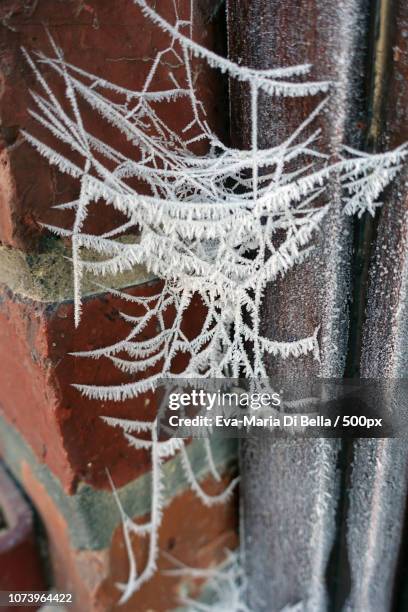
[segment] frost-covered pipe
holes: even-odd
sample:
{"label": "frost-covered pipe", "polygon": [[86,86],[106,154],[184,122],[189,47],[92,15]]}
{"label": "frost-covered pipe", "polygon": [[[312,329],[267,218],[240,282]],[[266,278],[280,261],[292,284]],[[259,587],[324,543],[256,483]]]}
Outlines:
{"label": "frost-covered pipe", "polygon": [[[345,610],[349,612],[356,610],[367,612],[387,612],[391,610],[406,610],[397,579],[398,565],[407,549],[403,539],[408,477],[408,444],[406,439],[358,440],[354,449],[348,522],[347,544],[351,573],[351,592]],[[408,223],[407,208],[408,204],[407,175],[406,170],[394,187],[387,192],[380,215],[370,272],[370,281],[361,357],[361,376],[369,378],[395,379],[408,377]],[[408,19],[408,5],[402,0],[392,3],[382,0],[380,15],[378,45],[383,47],[376,74],[378,103],[374,125],[377,144],[386,148],[408,141],[408,41],[406,34]],[[396,383],[392,398],[399,403],[400,410],[406,410],[406,398],[397,398],[398,387]],[[406,584],[406,575],[401,575],[402,585]]]}
{"label": "frost-covered pipe", "polygon": [[[274,612],[298,603],[302,612],[324,612],[332,605],[324,581],[331,552],[336,540],[336,513],[340,492],[337,464],[340,446],[338,441],[319,440],[294,442],[285,440],[248,442],[242,444],[242,534],[249,588],[248,599],[252,610]],[[320,122],[322,148],[329,147],[334,154],[342,142],[361,148],[365,115],[362,89],[371,3],[366,0],[304,0],[300,1],[284,0],[228,0],[227,11],[230,57],[244,65],[263,69],[305,62],[313,64],[311,77],[315,80],[334,80],[336,84],[331,93],[331,101]],[[264,334],[284,340],[306,336],[319,325],[320,364],[311,355],[284,361],[272,357],[268,363],[270,375],[342,377],[344,370],[347,346],[351,235],[350,221],[343,216],[337,187],[332,185],[332,198],[335,203],[326,217],[312,256],[270,287],[263,316]],[[262,147],[275,145],[292,132],[314,105],[312,100],[267,99],[261,95],[259,102],[258,128]],[[244,84],[231,84],[231,115],[232,135],[235,145],[248,146],[250,142],[249,93]]]}

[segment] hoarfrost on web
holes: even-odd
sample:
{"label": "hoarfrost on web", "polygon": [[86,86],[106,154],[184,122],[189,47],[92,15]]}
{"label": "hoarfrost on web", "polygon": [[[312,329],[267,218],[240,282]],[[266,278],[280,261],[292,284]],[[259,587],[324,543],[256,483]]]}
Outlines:
{"label": "hoarfrost on web", "polygon": [[[52,39],[53,58],[40,53],[25,56],[36,75],[41,92],[32,91],[34,107],[29,113],[74,155],[74,161],[27,132],[25,136],[51,164],[80,181],[79,198],[56,208],[71,209],[76,217],[71,228],[45,226],[60,236],[71,238],[74,276],[75,325],[79,325],[81,313],[81,283],[85,271],[98,276],[117,274],[141,264],[164,281],[162,292],[150,297],[137,297],[118,291],[111,291],[143,311],[137,316],[122,313],[131,328],[127,336],[110,346],[76,354],[96,358],[108,358],[120,371],[137,376],[134,382],[114,386],[76,385],[83,394],[92,399],[122,401],[155,388],[160,380],[171,376],[175,356],[184,353],[188,357],[178,378],[266,377],[265,353],[288,358],[310,353],[319,360],[318,327],[312,336],[285,343],[267,338],[260,333],[260,311],[266,285],[309,257],[313,249],[313,238],[331,204],[328,187],[329,181],[337,180],[344,186],[344,211],[349,214],[374,213],[380,193],[394,177],[407,154],[405,146],[385,154],[370,155],[345,148],[334,162],[321,148],[320,131],[312,126],[326,104],[321,95],[311,115],[285,140],[275,147],[259,149],[258,102],[260,91],[270,96],[301,97],[326,93],[333,85],[327,82],[307,82],[308,64],[261,71],[242,66],[219,56],[191,40],[192,22],[180,19],[174,2],[175,23],[169,24],[143,0],[134,0],[147,17],[169,36],[169,45],[157,52],[141,91],[125,89],[69,63]],[[107,424],[121,428],[130,444],[152,452],[152,502],[150,522],[140,527],[124,514],[116,491],[130,564],[128,584],[121,585],[123,603],[156,571],[159,529],[163,511],[161,466],[164,459],[180,452],[188,483],[205,505],[224,502],[238,481],[234,479],[223,494],[212,498],[203,491],[194,474],[183,440],[158,441],[156,420],[150,423],[106,417]],[[194,87],[192,66],[195,57],[247,84],[250,95],[251,148],[240,151],[222,142],[208,125],[204,108]],[[134,155],[128,156],[91,133],[86,127],[79,109],[85,104],[133,145]],[[127,220],[104,234],[96,235],[84,232],[89,205],[97,202],[99,206],[110,206],[121,212]],[[189,102],[190,114],[183,129],[177,133],[159,114],[158,103],[175,104],[181,97]],[[200,333],[191,339],[183,330],[183,314],[198,295],[204,311]],[[170,57],[184,66],[183,81],[170,72],[171,89],[155,90],[156,70]],[[131,543],[131,533],[150,536],[147,565],[138,573]],[[53,71],[64,82],[67,103],[59,101],[42,75],[41,66]],[[154,321],[158,333],[142,341],[139,335]],[[206,452],[211,473],[218,477],[207,443]],[[126,232],[134,238],[124,242],[121,238]],[[135,188],[135,179],[144,189]]]}

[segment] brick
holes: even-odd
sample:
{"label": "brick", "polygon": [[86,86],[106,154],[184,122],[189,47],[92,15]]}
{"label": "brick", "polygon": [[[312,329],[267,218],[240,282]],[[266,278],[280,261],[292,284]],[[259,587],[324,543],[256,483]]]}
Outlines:
{"label": "brick", "polygon": [[[121,432],[105,425],[99,416],[151,418],[155,405],[152,393],[124,403],[85,401],[71,383],[119,384],[130,381],[106,360],[77,359],[70,352],[106,346],[127,335],[130,327],[120,318],[119,310],[139,315],[137,306],[126,304],[108,292],[97,293],[91,279],[85,278],[83,319],[78,329],[73,327],[72,276],[68,241],[52,238],[39,224],[44,223],[71,226],[70,212],[55,211],[50,206],[77,198],[79,184],[50,167],[22,138],[21,129],[29,131],[53,147],[57,143],[28,116],[29,88],[39,89],[19,47],[51,53],[44,23],[71,62],[123,86],[140,89],[155,53],[166,41],[166,35],[147,22],[130,0],[96,0],[37,1],[5,0],[0,7],[0,326],[0,358],[4,364],[0,374],[0,453],[36,506],[48,535],[55,590],[74,591],[77,610],[115,610],[119,594],[114,583],[127,577],[127,561],[118,509],[107,481],[106,468],[110,471],[127,514],[141,521],[150,511],[150,455],[129,447]],[[236,499],[221,507],[205,509],[188,488],[178,458],[165,463],[166,509],[159,545],[192,566],[207,566],[221,561],[225,547],[236,546]],[[215,72],[198,62],[194,67],[194,76],[211,125],[221,136],[226,134],[224,83]],[[157,574],[132,600],[124,610],[167,610],[177,606],[182,581]],[[220,52],[219,13],[210,0],[195,1],[195,39]],[[118,278],[102,279],[107,286],[125,289],[133,295],[150,295],[159,291],[160,283],[140,267]],[[94,112],[81,107],[87,129],[131,156],[130,145],[96,117]],[[100,211],[100,203],[91,207],[85,230],[101,233],[121,221],[110,206]],[[215,449],[215,459],[227,483],[234,468],[235,447],[228,441]],[[177,129],[184,125],[189,112],[186,100],[180,100],[174,108],[160,107],[157,111]],[[200,443],[190,443],[188,450],[196,473],[209,491],[208,470]],[[185,314],[184,331],[189,338],[197,333],[204,310],[198,299]],[[64,85],[45,68],[45,75],[61,100],[65,97]],[[146,542],[134,540],[138,563],[143,564]],[[158,87],[171,86],[165,65],[158,76]],[[187,17],[190,0],[177,2],[181,17]],[[163,15],[173,22],[172,3],[163,3]],[[142,334],[145,339],[155,332],[155,321]],[[174,362],[175,371],[183,365],[183,355]],[[175,75],[182,68],[174,65]],[[174,314],[168,313],[169,324]],[[191,585],[198,592],[200,585]]]}
{"label": "brick", "polygon": [[[118,318],[119,301],[102,294],[96,295],[90,279],[84,283],[85,300],[83,322],[78,330],[73,330],[71,263],[65,259],[70,251],[64,241],[52,238],[40,228],[40,223],[70,224],[69,215],[50,209],[51,205],[73,199],[78,194],[78,185],[55,171],[21,138],[20,128],[32,132],[49,144],[54,144],[50,135],[42,132],[28,115],[29,89],[37,87],[35,78],[22,56],[20,46],[49,53],[51,49],[44,23],[64,51],[69,61],[121,85],[137,89],[141,87],[155,51],[166,43],[166,35],[148,22],[130,0],[119,0],[114,6],[107,0],[90,0],[87,4],[78,0],[30,2],[16,0],[2,3],[0,33],[0,138],[0,241],[0,282],[3,286],[0,301],[0,354],[7,364],[0,374],[0,410],[23,434],[39,458],[49,465],[67,490],[74,490],[78,482],[105,483],[104,468],[108,463],[121,485],[146,469],[146,457],[128,448],[119,432],[113,432],[98,417],[102,414],[131,417],[136,410],[150,414],[152,397],[141,398],[137,403],[113,404],[84,401],[70,385],[75,382],[92,383],[127,382],[107,361],[77,360],[67,354],[71,351],[103,346],[120,338],[129,328]],[[209,120],[221,134],[226,126],[221,112],[222,84],[212,70],[197,65],[195,77],[207,108]],[[200,0],[195,7],[195,33],[198,39],[212,47],[216,46],[218,22],[211,2]],[[145,271],[137,269],[116,279],[103,279],[108,286],[120,287],[136,286],[135,293],[156,291],[157,285]],[[108,140],[111,145],[129,149],[104,123],[96,120],[94,111],[84,110],[84,122],[97,135]],[[91,209],[88,231],[104,231],[114,220],[108,206],[102,215],[98,207]],[[179,128],[186,118],[185,100],[165,118],[175,121],[174,128]],[[202,309],[193,307],[186,318],[186,330],[197,330]],[[63,99],[65,95],[63,84],[46,72],[56,93]],[[170,86],[166,66],[158,76],[158,86]],[[181,17],[187,17],[189,1],[178,2]],[[164,6],[164,17],[173,20],[171,4]]]}
{"label": "brick", "polygon": [[[105,467],[109,467],[115,480],[121,486],[147,469],[148,458],[145,452],[130,448],[120,431],[110,427],[98,417],[105,415],[126,418],[151,418],[154,408],[154,397],[151,392],[127,402],[101,402],[84,398],[72,383],[109,385],[135,380],[120,372],[105,358],[97,360],[71,356],[70,352],[107,346],[126,336],[131,327],[118,315],[120,310],[133,314],[139,313],[138,307],[106,293],[85,297],[83,319],[78,329],[73,328],[73,301],[49,303],[25,298],[4,287],[0,303],[0,357],[4,364],[0,372],[0,413],[21,432],[39,459],[48,465],[67,491],[73,491],[80,480],[98,487],[106,487]],[[197,332],[203,310],[196,301],[186,313],[184,325],[186,334],[192,338]],[[156,280],[129,288],[131,295],[151,295],[157,293],[160,286]],[[156,324],[154,320],[140,336],[147,339],[154,333]]]}
{"label": "brick", "polygon": [[[55,577],[56,590],[73,592],[76,599],[74,609],[80,611],[85,609],[99,611],[115,609],[144,612],[149,610],[166,611],[177,607],[180,602],[181,588],[186,586],[186,580],[162,575],[161,570],[175,567],[162,556],[158,565],[158,572],[124,606],[116,606],[120,595],[116,583],[127,581],[128,561],[120,525],[115,529],[109,549],[96,550],[74,549],[70,543],[66,525],[56,508],[52,506],[45,490],[36,486],[32,479],[29,466],[24,466],[24,484],[34,497],[42,515],[47,521],[47,528],[51,544],[51,555]],[[169,551],[176,558],[193,567],[205,567],[214,566],[221,563],[227,550],[237,546],[235,507],[230,503],[208,509],[204,507],[191,491],[187,490],[173,498],[165,510],[163,524],[160,530],[159,543],[161,550]],[[136,553],[138,567],[142,568],[146,560],[148,540],[134,538],[133,542]],[[192,580],[188,580],[188,587],[197,594],[201,585]],[[203,486],[209,489],[208,482],[204,481]],[[133,517],[143,521],[148,517]]]}
{"label": "brick", "polygon": [[[0,522],[5,523],[0,525],[0,590],[8,591],[45,590],[46,586],[41,557],[35,536],[32,510],[0,462]],[[6,606],[3,610],[13,610],[16,608]],[[35,610],[38,606],[32,606],[25,609]]]}
{"label": "brick", "polygon": [[[41,131],[36,123],[27,113],[31,103],[29,89],[39,89],[33,74],[21,52],[21,47],[50,54],[51,50],[45,25],[63,50],[70,62],[121,85],[136,90],[141,88],[157,49],[167,42],[166,35],[147,21],[131,0],[96,0],[36,1],[16,0],[2,4],[0,35],[0,242],[27,250],[42,248],[40,238],[44,233],[39,223],[66,225],[71,223],[70,213],[52,210],[51,205],[74,199],[78,193],[78,186],[75,181],[57,172],[26,143],[21,134],[21,128],[33,133],[49,144],[56,145],[51,136]],[[227,125],[223,104],[224,96],[223,85],[216,73],[200,63],[195,70],[201,97],[205,103],[209,120],[220,134],[225,134]],[[195,38],[213,48],[219,47],[217,13],[209,0],[200,0],[195,7]],[[84,123],[95,135],[109,140],[109,144],[130,152],[130,145],[122,141],[116,132],[99,119],[94,111],[83,108]],[[100,215],[100,207],[91,207],[87,229],[94,232],[106,230],[118,216],[110,207],[104,207],[104,214]],[[188,113],[187,100],[180,100],[174,110],[173,104],[170,117],[166,107],[158,110],[178,128],[184,125]],[[46,75],[60,100],[64,99],[64,86],[56,77],[45,70]],[[158,86],[173,87],[168,76],[168,66],[164,66],[158,76]],[[178,3],[181,18],[188,17],[190,0],[184,0]],[[173,22],[172,3],[163,3],[164,16]],[[176,76],[181,67],[175,65],[173,69]]]}
{"label": "brick", "polygon": [[[7,440],[4,452],[6,460],[37,508],[47,531],[56,590],[73,592],[75,599],[74,610],[104,611],[117,609],[160,612],[177,607],[181,589],[189,589],[198,595],[202,584],[157,573],[124,607],[117,607],[119,593],[115,585],[127,579],[128,563],[117,506],[112,494],[107,491],[97,490],[88,485],[82,485],[74,495],[67,495],[49,469],[36,460],[32,451],[18,433],[4,423],[0,428],[1,435]],[[178,458],[173,458],[164,466],[165,500],[164,520],[160,531],[160,550],[167,551],[177,559],[193,567],[208,567],[217,565],[222,561],[226,548],[233,549],[237,544],[237,510],[236,499],[231,499],[228,503],[205,509],[188,487]],[[214,460],[224,478],[223,485],[215,484],[209,476],[201,441],[192,442],[188,451],[195,473],[206,491],[214,493],[227,483],[235,469],[236,448],[235,441],[225,440],[214,444]],[[150,504],[150,474],[144,474],[118,490],[125,512],[139,522],[148,519]],[[133,543],[139,567],[143,567],[146,553],[146,540],[134,538]],[[159,562],[159,569],[168,569],[173,566],[161,554]]]}

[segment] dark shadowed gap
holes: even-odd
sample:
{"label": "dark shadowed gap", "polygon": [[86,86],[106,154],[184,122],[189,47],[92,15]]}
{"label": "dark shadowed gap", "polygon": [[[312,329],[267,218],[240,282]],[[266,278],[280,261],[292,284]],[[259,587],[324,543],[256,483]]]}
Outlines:
{"label": "dark shadowed gap", "polygon": [[336,536],[334,540],[326,571],[326,582],[328,594],[328,599],[330,612],[341,612],[343,608],[351,588],[351,572],[348,558],[347,547],[347,538],[346,521],[348,512],[349,502],[347,493],[350,487],[350,479],[351,475],[349,467],[352,463],[353,457],[353,450],[352,441],[343,438],[337,462],[337,468],[341,474],[340,483],[340,495],[336,515]]}
{"label": "dark shadowed gap", "polygon": [[4,512],[0,505],[0,531],[7,529],[8,525]]}
{"label": "dark shadowed gap", "polygon": [[407,612],[408,608],[408,587],[406,577],[408,574],[408,547],[406,544],[408,541],[408,497],[406,502],[404,528],[402,534],[400,552],[395,579],[394,595],[391,610],[394,612]]}
{"label": "dark shadowed gap", "polygon": [[[369,53],[367,63],[367,81],[365,86],[367,94],[367,125],[365,150],[375,152],[381,147],[384,116],[384,105],[389,71],[387,69],[391,63],[392,49],[392,33],[393,23],[392,0],[374,0],[370,18],[369,39]],[[360,373],[360,366],[362,347],[362,339],[367,301],[369,277],[369,267],[373,248],[377,233],[379,213],[374,218],[366,212],[361,219],[354,221],[352,296],[350,306],[350,329],[345,376],[350,377],[358,377]]]}

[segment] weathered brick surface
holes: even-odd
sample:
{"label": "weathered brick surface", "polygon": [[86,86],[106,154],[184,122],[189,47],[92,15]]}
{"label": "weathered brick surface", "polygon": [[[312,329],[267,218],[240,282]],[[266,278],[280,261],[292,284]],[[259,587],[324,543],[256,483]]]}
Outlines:
{"label": "weathered brick surface", "polygon": [[[83,481],[98,487],[107,486],[105,468],[109,467],[118,486],[124,484],[148,468],[148,457],[145,452],[131,449],[119,430],[111,428],[100,419],[101,415],[129,418],[133,417],[150,419],[155,408],[153,395],[149,393],[127,402],[102,402],[84,398],[71,383],[107,385],[125,383],[135,379],[118,371],[107,358],[96,359],[73,357],[70,352],[103,347],[125,338],[131,328],[120,316],[120,310],[134,315],[141,314],[139,307],[107,294],[94,295],[85,299],[83,318],[78,330],[73,327],[73,301],[47,304],[24,299],[4,288],[0,305],[0,358],[3,363],[0,373],[0,413],[21,432],[40,460],[46,463],[68,491],[72,491],[78,482]],[[197,302],[186,312],[184,330],[192,338],[197,332],[202,310]],[[160,286],[157,280],[128,290],[133,295],[154,295]],[[156,321],[152,320],[139,338],[148,338],[155,334]]]}
{"label": "weathered brick surface", "polygon": [[[37,461],[32,451],[21,436],[10,425],[0,422],[0,444],[6,460],[38,511],[47,532],[55,589],[73,592],[76,600],[74,610],[106,611],[116,609],[119,593],[115,584],[127,579],[128,564],[118,508],[111,492],[98,490],[83,484],[74,495],[68,495],[62,490],[59,480],[54,477],[48,468]],[[193,567],[207,567],[216,565],[222,560],[226,549],[236,547],[237,507],[235,498],[223,505],[205,508],[188,487],[179,459],[173,458],[164,467],[164,496],[165,508],[163,524],[160,530],[160,550],[169,552],[175,558]],[[185,578],[166,576],[159,572],[131,600],[123,609],[141,612],[149,610],[166,611],[177,607],[182,585],[198,593],[200,584]],[[204,489],[209,493],[218,493],[230,479],[234,471],[236,451],[234,441],[224,440],[213,445],[215,463],[224,477],[223,483],[216,483],[208,475],[208,467],[201,442],[196,441],[190,445],[188,451],[193,468]],[[148,519],[150,507],[150,475],[146,473],[117,490],[126,513],[139,523]],[[132,541],[140,570],[145,562],[147,539],[134,537]],[[172,568],[172,564],[161,554],[159,560],[159,569]]]}
{"label": "weathered brick surface", "polygon": [[[97,417],[102,414],[130,417],[135,414],[150,413],[152,397],[119,404],[84,401],[70,384],[75,382],[107,384],[129,381],[106,361],[78,360],[68,355],[69,351],[101,347],[125,336],[129,329],[117,315],[122,304],[116,299],[101,295],[86,298],[82,323],[78,330],[73,329],[71,264],[63,256],[69,254],[69,246],[42,234],[39,224],[45,222],[69,226],[72,220],[69,212],[53,211],[51,205],[76,198],[79,185],[47,164],[22,138],[21,129],[33,132],[51,146],[57,143],[29,117],[30,89],[40,87],[21,52],[21,45],[32,51],[52,52],[46,28],[64,51],[69,61],[119,84],[136,90],[141,88],[155,54],[169,40],[162,32],[148,23],[131,0],[120,0],[113,5],[108,0],[23,2],[16,0],[2,5],[0,32],[0,115],[1,119],[0,188],[0,240],[6,245],[32,251],[27,255],[15,249],[0,248],[0,283],[5,284],[0,307],[0,354],[6,363],[0,374],[0,410],[24,435],[39,457],[47,463],[68,489],[72,490],[80,480],[91,482],[96,486],[105,483],[104,468],[109,465],[121,484],[146,469],[146,457],[129,449],[118,433],[111,430]],[[221,87],[213,71],[196,66],[196,75],[202,96],[211,103],[207,108],[209,120],[222,132],[222,113],[217,112],[217,92]],[[195,26],[197,38],[213,46],[216,30],[212,4],[202,0],[196,5]],[[124,141],[89,109],[82,106],[85,125],[96,135],[130,154],[132,146]],[[87,229],[98,232],[112,227],[115,214],[100,202],[91,208]],[[177,129],[185,123],[188,114],[185,100],[181,100],[167,112],[163,106],[160,110]],[[44,67],[45,76],[60,99],[66,98],[64,84]],[[157,87],[173,87],[166,65],[159,69]],[[186,329],[197,329],[201,310],[192,308],[187,318]],[[114,280],[116,287],[135,285],[135,274],[130,273],[125,277]],[[180,18],[188,17],[189,1],[178,2]],[[162,7],[165,17],[174,22],[172,2]],[[136,293],[157,291],[157,283],[136,289]],[[85,292],[95,292],[95,287],[88,281]],[[143,334],[151,335],[155,322]],[[176,77],[181,66],[172,65]],[[108,286],[113,286],[112,279],[103,279]]]}
{"label": "weathered brick surface", "polygon": [[[70,352],[103,347],[124,338],[131,328],[119,315],[120,309],[132,315],[141,314],[138,308],[107,293],[98,293],[90,279],[85,279],[83,317],[78,330],[73,326],[72,277],[68,241],[52,238],[39,224],[48,223],[70,227],[72,213],[53,210],[51,206],[77,198],[79,185],[49,165],[25,141],[20,130],[28,130],[49,145],[60,147],[29,115],[30,89],[40,89],[20,50],[51,52],[47,28],[70,62],[125,87],[140,90],[156,52],[166,44],[169,38],[148,22],[130,0],[5,0],[0,3],[0,254],[0,420],[0,452],[38,510],[48,536],[55,589],[75,592],[75,610],[115,610],[119,594],[114,583],[126,579],[128,564],[117,507],[107,481],[105,468],[109,469],[128,515],[142,521],[150,511],[150,459],[147,453],[130,448],[120,431],[106,426],[99,416],[150,418],[155,407],[152,393],[124,403],[90,401],[83,398],[71,383],[108,385],[130,382],[131,378],[117,371],[108,360],[77,359]],[[209,566],[222,560],[225,547],[236,546],[236,500],[210,510],[203,507],[188,488],[179,460],[169,460],[164,467],[166,509],[159,546],[190,566]],[[228,127],[224,105],[225,81],[198,60],[194,65],[194,79],[207,109],[207,119],[218,133],[225,136]],[[181,580],[158,574],[122,610],[170,610],[178,605]],[[208,0],[195,1],[194,38],[221,52],[225,36],[220,34],[220,5]],[[104,279],[106,286],[124,288],[133,295],[153,295],[161,284],[139,268],[116,279]],[[85,125],[94,134],[131,156],[131,145],[98,119],[96,113],[81,105]],[[85,230],[98,233],[110,228],[120,220],[116,212],[100,203],[91,206]],[[188,122],[190,110],[186,100],[180,100],[174,105],[157,107],[161,116],[177,130]],[[188,449],[195,471],[209,493],[213,484],[208,479],[208,468],[202,448],[196,441]],[[204,311],[198,299],[184,315],[184,332],[191,338],[198,332]],[[228,483],[236,452],[229,442],[215,451],[215,460]],[[169,57],[158,72],[157,89],[174,86],[168,76],[169,66],[177,77],[183,67]],[[43,73],[61,101],[66,98],[64,84],[43,66]],[[139,566],[145,562],[146,541],[134,540]],[[173,2],[158,3],[159,11],[173,23]],[[177,2],[180,18],[188,18],[189,0]],[[155,320],[141,334],[146,339],[156,331]],[[176,372],[186,357],[180,356],[173,365]],[[161,558],[159,567],[169,567],[169,562]],[[167,312],[168,324],[175,313]]]}
{"label": "weathered brick surface", "polygon": [[[21,51],[21,45],[32,51],[41,50],[48,55],[52,53],[46,27],[64,52],[68,61],[122,86],[136,90],[140,89],[147,75],[156,51],[169,41],[157,27],[152,27],[131,0],[65,0],[42,0],[38,1],[16,0],[11,2],[2,3],[0,31],[0,115],[1,119],[0,186],[0,239],[3,243],[26,249],[38,246],[38,238],[41,233],[40,223],[69,224],[71,219],[70,213],[52,210],[51,205],[74,199],[78,193],[78,185],[71,179],[60,174],[36,153],[22,138],[21,128],[34,133],[52,146],[56,144],[50,135],[40,130],[28,113],[28,108],[32,105],[29,89],[39,90],[39,86]],[[199,63],[194,72],[207,109],[208,118],[218,131],[225,132],[225,114],[221,112],[222,86],[215,73]],[[195,7],[195,38],[214,48],[223,37],[218,36],[213,3],[207,0],[200,0]],[[85,124],[94,134],[130,153],[130,147],[91,110],[82,106]],[[106,229],[117,215],[108,207],[102,216],[97,205],[90,209],[89,229],[96,231]],[[171,110],[161,109],[165,116],[177,129],[185,125],[188,114],[187,100],[180,100]],[[168,76],[169,63],[176,77],[181,69],[175,58],[169,59],[158,74],[157,88],[174,88]],[[44,73],[61,101],[64,99],[64,84],[45,68]],[[167,2],[160,5],[160,10],[169,21],[174,22],[173,3]],[[180,18],[188,18],[189,0],[178,1]]]}
{"label": "weathered brick surface", "polygon": [[[54,571],[56,589],[66,592],[73,592],[75,596],[74,610],[80,611],[87,610],[98,611],[117,610],[145,612],[152,610],[159,612],[172,610],[180,604],[181,586],[190,588],[193,593],[198,593],[200,583],[191,579],[162,575],[161,570],[175,568],[162,554],[158,564],[159,569],[155,576],[148,582],[125,605],[117,606],[120,593],[115,584],[125,582],[128,575],[128,562],[121,525],[117,526],[113,534],[110,547],[96,550],[74,548],[70,539],[67,523],[47,493],[34,477],[29,466],[23,465],[23,481],[45,521],[51,546],[50,552]],[[235,504],[231,503],[206,509],[190,490],[185,490],[171,500],[165,511],[163,523],[160,530],[159,545],[161,550],[169,553],[177,559],[192,567],[209,567],[221,563],[224,558],[226,549],[235,548],[237,541]],[[136,538],[132,539],[138,566],[142,569],[146,561],[148,538]],[[204,481],[203,485],[210,493],[212,482]],[[149,517],[134,517],[142,521]]]}
{"label": "weathered brick surface", "polygon": [[[39,458],[49,465],[67,490],[73,490],[79,481],[91,482],[94,486],[105,486],[104,469],[107,464],[121,485],[147,468],[146,457],[129,449],[118,433],[108,428],[98,417],[102,414],[130,417],[150,413],[152,398],[146,397],[125,404],[101,403],[84,400],[70,383],[103,384],[128,382],[129,378],[119,373],[105,360],[78,360],[69,355],[70,351],[101,347],[123,337],[130,328],[117,316],[122,304],[108,295],[89,297],[85,300],[83,320],[78,330],[73,329],[71,272],[64,256],[70,246],[43,233],[40,222],[70,226],[72,213],[52,210],[51,205],[74,199],[78,193],[78,184],[48,165],[22,137],[21,129],[32,132],[51,145],[56,145],[51,136],[41,129],[29,115],[30,89],[40,87],[21,52],[21,45],[31,51],[52,52],[47,29],[72,63],[133,90],[141,89],[156,52],[169,42],[168,37],[148,22],[131,0],[119,0],[113,4],[108,0],[27,1],[15,0],[2,3],[0,31],[0,241],[13,249],[0,248],[0,281],[3,285],[0,307],[0,355],[5,364],[0,373],[0,410],[25,437]],[[194,69],[194,77],[206,104],[208,119],[219,132],[225,132],[224,115],[220,110],[222,85],[213,71],[198,63]],[[212,47],[216,46],[219,19],[211,1],[201,0],[195,3],[194,30],[196,39]],[[125,142],[87,107],[81,106],[85,124],[94,134],[132,155],[131,145]],[[100,202],[91,209],[86,229],[98,232],[112,227],[116,215]],[[177,129],[184,125],[188,116],[187,100],[181,100],[167,110],[163,105],[158,111]],[[186,316],[186,330],[193,334],[198,329],[202,309],[197,305]],[[44,74],[61,101],[66,97],[63,82],[43,66]],[[158,72],[157,88],[174,86],[168,75],[168,59]],[[173,3],[165,3],[160,9],[169,21],[174,22]],[[188,0],[178,2],[179,18],[187,18],[190,5]],[[116,287],[135,285],[131,277],[114,280]],[[155,283],[134,289],[135,293],[156,291]],[[176,76],[182,67],[173,62],[170,67]],[[89,282],[85,292],[96,291]],[[143,334],[152,334],[154,323]]]}
{"label": "weathered brick surface", "polygon": [[[0,462],[0,585],[0,590],[9,591],[44,590],[46,587],[41,558],[34,531],[33,512]],[[34,606],[25,609],[34,610],[38,608]],[[4,607],[4,611],[16,609]]]}

